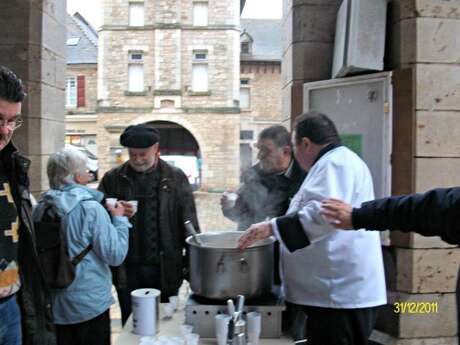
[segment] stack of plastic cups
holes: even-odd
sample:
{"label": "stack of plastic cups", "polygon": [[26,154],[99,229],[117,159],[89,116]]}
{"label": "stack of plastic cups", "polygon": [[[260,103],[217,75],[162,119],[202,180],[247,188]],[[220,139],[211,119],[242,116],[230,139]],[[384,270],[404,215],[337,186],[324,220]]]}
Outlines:
{"label": "stack of plastic cups", "polygon": [[217,314],[215,317],[215,332],[217,343],[219,345],[226,345],[228,334],[228,327],[231,316],[227,314]]}
{"label": "stack of plastic cups", "polygon": [[261,331],[261,314],[258,312],[251,312],[246,315],[246,319],[247,323],[246,322],[247,330],[247,337],[248,337],[247,341],[252,345],[258,345]]}
{"label": "stack of plastic cups", "polygon": [[185,335],[185,341],[186,345],[198,345],[199,343],[199,341],[200,335],[195,333],[190,333]]}
{"label": "stack of plastic cups", "polygon": [[187,334],[191,334],[193,330],[193,326],[192,325],[184,324],[182,325],[180,325],[180,329],[181,333],[184,338],[184,340]]}

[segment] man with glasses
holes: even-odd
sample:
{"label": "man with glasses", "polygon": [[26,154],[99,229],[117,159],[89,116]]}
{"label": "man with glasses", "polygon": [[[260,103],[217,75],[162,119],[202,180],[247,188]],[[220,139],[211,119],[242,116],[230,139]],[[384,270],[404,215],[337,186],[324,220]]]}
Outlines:
{"label": "man with glasses", "polygon": [[22,104],[25,94],[21,80],[11,71],[0,65],[0,344],[16,345],[21,344],[48,345],[55,344],[55,340],[49,295],[39,268],[34,242],[33,227],[31,220],[31,205],[30,194],[28,190],[28,169],[31,161],[19,154],[11,141],[15,129],[21,126],[22,122],[20,118]]}
{"label": "man with glasses", "polygon": [[[113,281],[118,293],[123,325],[131,312],[131,291],[141,288],[155,288],[161,290],[161,298],[164,303],[168,297],[177,295],[178,290],[186,276],[188,265],[187,257],[184,255],[186,248],[185,240],[186,236],[185,221],[191,221],[198,232],[198,223],[192,189],[185,174],[179,169],[169,165],[160,158],[159,130],[143,124],[127,127],[120,137],[120,144],[128,149],[129,161],[107,172],[102,179],[99,188],[108,197],[126,201],[120,201],[126,209],[125,215],[131,218],[133,229],[130,233],[128,254],[122,265],[113,269]],[[128,201],[138,201],[138,208],[136,212]]]}
{"label": "man with glasses", "polygon": [[[258,150],[258,163],[247,170],[242,177],[242,183],[236,193],[236,200],[232,201],[229,193],[224,193],[221,199],[221,205],[224,216],[238,223],[238,230],[243,231],[253,224],[278,216],[284,215],[289,206],[290,200],[296,193],[304,180],[306,174],[293,156],[293,152],[290,133],[286,128],[280,125],[275,125],[266,128],[260,132],[256,146]],[[286,312],[283,316],[283,329],[290,333],[294,340],[304,339],[304,315],[297,312],[296,307],[288,303]],[[274,281],[277,286],[281,283],[279,276],[279,252],[278,243],[276,243],[274,253]]]}
{"label": "man with glasses", "polygon": [[258,150],[258,163],[243,173],[242,179],[243,181],[236,193],[236,200],[231,200],[231,194],[225,192],[221,199],[222,213],[228,218],[238,223],[238,230],[244,231],[252,224],[284,214],[289,206],[290,198],[296,193],[305,177],[305,172],[294,159],[290,134],[286,128],[280,125],[275,125],[264,129],[260,132],[256,146]]}

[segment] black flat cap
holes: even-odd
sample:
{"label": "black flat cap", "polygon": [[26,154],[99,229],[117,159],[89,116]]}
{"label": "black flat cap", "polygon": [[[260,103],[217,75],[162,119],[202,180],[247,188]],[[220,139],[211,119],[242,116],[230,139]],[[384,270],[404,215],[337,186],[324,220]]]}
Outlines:
{"label": "black flat cap", "polygon": [[146,148],[151,146],[155,144],[159,141],[160,137],[159,131],[155,128],[149,127],[143,124],[128,126],[120,136],[120,145],[130,148]]}

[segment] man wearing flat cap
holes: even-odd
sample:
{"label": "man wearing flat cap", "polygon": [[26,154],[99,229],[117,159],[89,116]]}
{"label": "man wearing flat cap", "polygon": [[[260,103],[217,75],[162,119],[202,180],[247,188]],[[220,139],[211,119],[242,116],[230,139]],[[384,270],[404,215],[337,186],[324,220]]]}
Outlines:
{"label": "man wearing flat cap", "polygon": [[[156,128],[141,124],[127,127],[120,137],[120,144],[128,149],[129,161],[107,172],[102,179],[98,189],[108,198],[118,198],[126,208],[126,214],[135,228],[130,233],[128,254],[123,264],[113,269],[113,280],[117,291],[121,309],[123,325],[131,312],[131,291],[141,288],[155,288],[161,290],[162,302],[168,301],[168,297],[176,295],[186,274],[188,266],[185,248],[186,231],[183,223],[189,219],[198,231],[199,230],[192,190],[185,175],[180,169],[171,166],[160,159],[159,132]],[[137,213],[128,201],[138,200]]]}

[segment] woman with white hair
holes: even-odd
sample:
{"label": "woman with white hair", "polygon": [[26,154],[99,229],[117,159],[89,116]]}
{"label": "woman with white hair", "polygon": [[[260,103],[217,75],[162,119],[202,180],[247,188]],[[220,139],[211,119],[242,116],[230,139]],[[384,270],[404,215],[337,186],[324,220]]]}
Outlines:
{"label": "woman with white hair", "polygon": [[116,207],[106,206],[112,217],[112,219],[101,204],[103,194],[95,190],[85,187],[90,178],[86,165],[86,157],[80,152],[70,149],[64,149],[50,156],[47,165],[47,171],[51,189],[43,194],[34,212],[34,221],[39,220],[45,209],[51,206],[61,219],[61,226],[65,231],[65,238],[70,259],[74,258],[90,245],[91,249],[75,267],[75,280],[65,289],[52,289],[52,306],[58,341],[58,345],[101,345],[110,344],[110,323],[109,308],[114,301],[111,293],[112,279],[109,265],[116,266],[122,263],[127,253],[130,223],[124,215],[124,206],[118,202]]}

